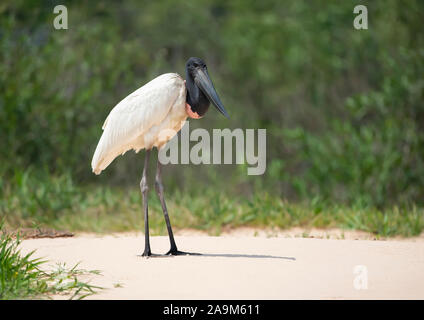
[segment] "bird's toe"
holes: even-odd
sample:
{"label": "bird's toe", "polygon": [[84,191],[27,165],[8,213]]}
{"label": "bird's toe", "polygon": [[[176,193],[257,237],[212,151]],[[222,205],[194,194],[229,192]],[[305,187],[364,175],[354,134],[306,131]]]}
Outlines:
{"label": "bird's toe", "polygon": [[202,255],[198,253],[193,253],[180,251],[176,249],[171,249],[165,254],[168,255],[176,256],[181,255]]}

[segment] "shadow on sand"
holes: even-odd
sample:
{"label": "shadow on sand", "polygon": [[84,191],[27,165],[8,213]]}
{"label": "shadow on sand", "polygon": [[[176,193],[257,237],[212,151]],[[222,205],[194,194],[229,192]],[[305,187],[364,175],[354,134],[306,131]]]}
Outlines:
{"label": "shadow on sand", "polygon": [[275,256],[271,255],[266,255],[244,254],[214,254],[208,253],[202,254],[198,253],[184,252],[184,254],[179,255],[175,256],[171,255],[153,254],[154,255],[147,257],[150,258],[164,258],[168,257],[171,258],[180,256],[184,256],[203,257],[214,257],[235,258],[243,258],[264,259],[278,259],[285,260],[296,261],[296,258],[292,257]]}
{"label": "shadow on sand", "polygon": [[235,258],[245,258],[264,259],[278,259],[295,261],[297,259],[293,257],[274,256],[272,255],[265,255],[245,254],[194,254],[194,256],[203,257],[216,257]]}

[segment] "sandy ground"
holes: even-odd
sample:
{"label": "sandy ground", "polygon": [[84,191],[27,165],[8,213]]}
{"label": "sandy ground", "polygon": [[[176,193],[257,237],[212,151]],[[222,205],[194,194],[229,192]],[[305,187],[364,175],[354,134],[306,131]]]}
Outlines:
{"label": "sandy ground", "polygon": [[[202,253],[202,256],[188,256],[144,258],[138,256],[144,249],[144,236],[140,233],[128,233],[103,236],[87,234],[82,234],[71,238],[33,239],[24,240],[21,246],[23,253],[36,249],[36,256],[48,258],[52,266],[56,262],[66,263],[69,267],[80,261],[80,267],[89,270],[98,269],[102,275],[91,275],[84,279],[95,285],[105,287],[98,294],[88,297],[92,299],[424,299],[424,237],[386,241],[376,240],[353,240],[373,237],[363,233],[347,233],[336,230],[326,232],[314,230],[305,231],[295,230],[283,233],[253,231],[249,229],[242,229],[235,232],[229,232],[217,237],[186,231],[177,232],[176,240],[180,250]],[[151,237],[152,252],[163,253],[169,249],[168,237]]]}

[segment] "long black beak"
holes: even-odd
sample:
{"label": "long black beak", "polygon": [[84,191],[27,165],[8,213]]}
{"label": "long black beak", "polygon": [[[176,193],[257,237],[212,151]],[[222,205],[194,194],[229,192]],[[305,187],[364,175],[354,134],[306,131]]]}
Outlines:
{"label": "long black beak", "polygon": [[218,95],[208,74],[207,70],[197,69],[196,70],[194,76],[194,81],[196,85],[197,85],[206,96],[208,99],[218,110],[220,112],[227,118],[229,118],[229,116],[224,107]]}

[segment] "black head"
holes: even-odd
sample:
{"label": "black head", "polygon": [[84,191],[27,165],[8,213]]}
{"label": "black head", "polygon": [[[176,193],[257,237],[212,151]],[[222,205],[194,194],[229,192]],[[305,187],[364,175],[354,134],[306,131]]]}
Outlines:
{"label": "black head", "polygon": [[186,65],[186,69],[190,70],[190,72],[196,71],[194,70],[197,68],[202,68],[206,69],[207,68],[206,64],[202,59],[195,57],[190,57],[187,61]]}
{"label": "black head", "polygon": [[211,102],[224,116],[229,117],[217,93],[209,76],[205,62],[201,58],[192,57],[188,59],[186,66],[186,72],[187,102],[191,107],[191,111],[196,113],[201,117],[206,113]]}

